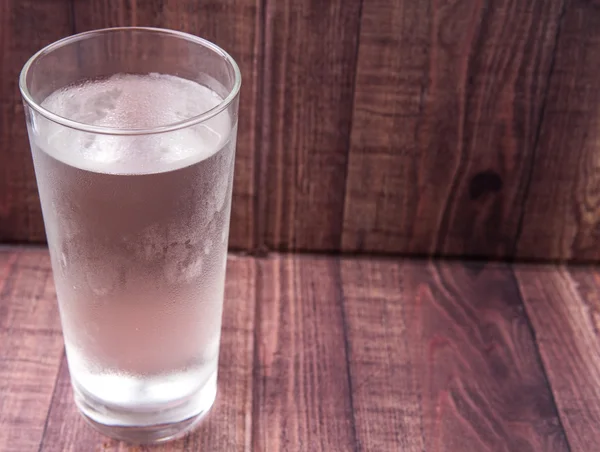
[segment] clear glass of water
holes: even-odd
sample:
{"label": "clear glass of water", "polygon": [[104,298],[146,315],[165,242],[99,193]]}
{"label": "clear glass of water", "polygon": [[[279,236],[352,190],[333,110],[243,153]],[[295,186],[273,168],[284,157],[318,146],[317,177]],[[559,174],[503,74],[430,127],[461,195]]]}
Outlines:
{"label": "clear glass of water", "polygon": [[29,136],[51,258],[71,379],[77,406],[88,422],[108,436],[133,442],[152,443],[176,437],[191,429],[215,402],[217,373],[238,112],[238,95],[241,83],[239,68],[231,56],[212,43],[182,32],[145,28],[118,28],[87,32],[55,42],[34,55],[23,68],[20,79]]}

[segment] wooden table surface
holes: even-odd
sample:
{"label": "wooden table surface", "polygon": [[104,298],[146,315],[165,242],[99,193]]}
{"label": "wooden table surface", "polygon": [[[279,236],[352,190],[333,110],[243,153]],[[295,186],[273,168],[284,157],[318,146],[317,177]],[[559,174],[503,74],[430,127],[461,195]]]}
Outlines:
{"label": "wooden table surface", "polygon": [[345,258],[281,255],[259,258],[231,255],[228,268],[217,404],[200,427],[185,438],[156,447],[130,446],[103,437],[90,428],[76,412],[71,392],[48,254],[44,248],[0,248],[0,451],[249,451],[595,451],[600,445],[600,271],[595,268],[397,260],[374,258]]}

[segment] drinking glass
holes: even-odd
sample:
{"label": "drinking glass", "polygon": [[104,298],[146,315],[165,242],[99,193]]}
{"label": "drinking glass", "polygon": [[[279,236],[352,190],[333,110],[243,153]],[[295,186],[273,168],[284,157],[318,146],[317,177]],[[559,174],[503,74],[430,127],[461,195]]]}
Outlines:
{"label": "drinking glass", "polygon": [[241,78],[238,66],[229,54],[204,39],[177,31],[136,27],[97,30],[68,37],[39,50],[25,65],[19,78],[51,261],[75,403],[86,420],[105,435],[133,442],[152,443],[176,437],[191,429],[210,408],[215,399],[238,113],[238,100]]}

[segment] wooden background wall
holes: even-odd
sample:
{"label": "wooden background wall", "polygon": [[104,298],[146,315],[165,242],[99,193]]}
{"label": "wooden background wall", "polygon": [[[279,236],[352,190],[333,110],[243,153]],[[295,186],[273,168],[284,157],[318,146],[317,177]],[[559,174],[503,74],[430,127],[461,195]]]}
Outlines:
{"label": "wooden background wall", "polygon": [[301,250],[396,253],[422,255],[483,256],[502,258],[598,260],[600,256],[600,0],[40,0],[0,0],[0,241],[43,241],[43,229],[16,78],[26,59],[42,46],[73,33],[110,26],[141,25],[173,28],[204,36],[228,50],[238,60],[244,76],[230,246],[248,250]]}

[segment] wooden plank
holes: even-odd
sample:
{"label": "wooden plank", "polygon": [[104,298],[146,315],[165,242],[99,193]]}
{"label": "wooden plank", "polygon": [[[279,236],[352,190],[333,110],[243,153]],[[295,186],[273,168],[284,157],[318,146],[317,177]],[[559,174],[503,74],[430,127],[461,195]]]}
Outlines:
{"label": "wooden plank", "polygon": [[597,450],[600,442],[600,432],[596,427],[600,421],[600,337],[598,330],[600,315],[600,274],[596,268],[575,268],[571,269],[539,266],[518,266],[515,270],[529,317],[534,328],[541,355],[568,439],[573,451],[586,451]]}
{"label": "wooden plank", "polygon": [[[228,263],[219,368],[218,393],[217,400],[204,422],[193,432],[181,439],[151,448],[154,451],[182,451],[191,452],[201,450],[251,451],[252,377],[255,300],[255,263],[252,258],[229,256]],[[76,411],[65,358],[64,358],[48,418],[47,426],[40,451],[51,452],[76,452],[84,450],[122,451],[147,450],[144,448],[131,447],[124,443],[106,438],[88,426]]]}
{"label": "wooden plank", "polygon": [[33,0],[5,0],[0,3],[0,67],[2,72],[0,79],[0,243],[8,241],[43,241],[45,237],[28,141],[22,102],[18,86],[18,76],[24,64],[37,50],[50,43],[69,34],[71,30],[71,20],[68,0],[57,0],[50,2],[41,2]]}
{"label": "wooden plank", "polygon": [[346,189],[343,242],[343,250],[509,257],[514,250],[544,97],[563,0],[505,0],[490,2],[465,1],[452,3],[375,0],[364,3],[361,29],[351,141]]}
{"label": "wooden plank", "polygon": [[259,64],[262,54],[262,27],[259,22],[262,15],[262,2],[258,0],[211,0],[199,2],[192,0],[161,0],[118,2],[107,0],[91,0],[74,3],[76,31],[79,32],[99,28],[132,25],[161,27],[181,30],[207,39],[220,46],[232,55],[240,67],[243,79],[243,86],[240,99],[239,122],[229,245],[234,249],[250,250],[258,246],[254,224],[257,216],[254,210],[255,200],[255,161],[258,157],[258,151],[256,147],[256,129],[259,114],[256,109],[258,93]]}
{"label": "wooden plank", "polygon": [[425,451],[565,451],[569,450],[540,361],[529,324],[521,303],[519,291],[509,266],[492,264],[430,263],[406,262],[401,269],[404,307],[403,316],[410,356],[404,371],[419,381]]}
{"label": "wooden plank", "polygon": [[57,306],[47,252],[34,249],[22,250],[14,248],[0,248],[0,449],[4,452],[37,450],[42,436],[62,352],[62,340]]}
{"label": "wooden plank", "polygon": [[[417,220],[418,157],[426,149],[420,149],[417,136],[418,126],[423,120],[425,98],[428,87],[433,16],[430,1],[413,2],[405,0],[374,0],[363,2],[353,112],[343,224],[342,249],[349,251],[366,250],[390,252],[410,252],[413,239],[412,229],[416,226],[425,229],[434,221],[423,216],[435,214],[435,205],[425,209]],[[433,173],[435,168],[424,167],[424,174]],[[414,234],[425,233],[416,230]],[[422,252],[430,252],[429,247]]]}
{"label": "wooden plank", "polygon": [[259,451],[355,451],[355,436],[352,418],[353,410],[350,392],[345,348],[341,293],[339,289],[338,263],[333,259],[283,256],[259,261],[257,292],[258,299],[256,325],[257,341],[254,382],[253,448]]}
{"label": "wooden plank", "polygon": [[347,157],[352,111],[351,106],[353,91],[360,9],[360,1],[333,0],[325,4],[308,0],[267,0],[265,43],[265,64],[262,95],[263,99],[263,146],[268,152],[264,164],[260,196],[264,198],[265,242],[270,249],[291,250],[335,250],[340,248]]}
{"label": "wooden plank", "polygon": [[409,329],[414,327],[405,316],[405,304],[411,302],[403,292],[401,273],[402,267],[400,262],[365,259],[346,259],[341,261],[341,276],[349,359],[354,417],[356,425],[357,451],[388,451],[399,450],[408,452],[425,450],[425,439],[423,435],[423,416],[421,404],[421,376],[415,372],[412,360],[412,349],[420,347],[419,343],[408,343]]}
{"label": "wooden plank", "polygon": [[557,47],[554,69],[551,74],[545,112],[541,128],[539,145],[536,152],[523,223],[523,228],[518,247],[518,258],[596,260],[600,259],[600,212],[598,192],[600,174],[597,170],[600,147],[600,129],[598,125],[598,105],[600,101],[600,81],[594,68],[600,63],[600,9],[597,2],[573,1],[567,3]]}
{"label": "wooden plank", "polygon": [[34,248],[0,247],[0,330],[9,332],[18,330],[24,333],[40,333],[50,336],[61,333],[58,311],[49,255],[45,248]]}

